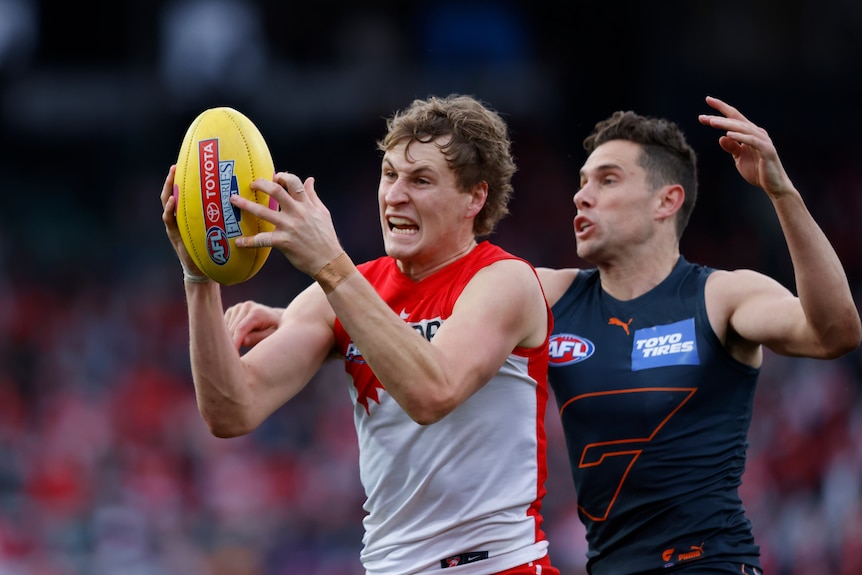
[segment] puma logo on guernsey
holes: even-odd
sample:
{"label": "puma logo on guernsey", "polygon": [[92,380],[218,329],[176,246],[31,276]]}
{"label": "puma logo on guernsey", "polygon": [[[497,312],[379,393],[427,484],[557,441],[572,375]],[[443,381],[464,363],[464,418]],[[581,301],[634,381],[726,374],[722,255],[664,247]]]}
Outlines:
{"label": "puma logo on guernsey", "polygon": [[608,322],[608,325],[615,325],[623,328],[626,334],[626,335],[630,335],[629,327],[633,320],[631,317],[627,322],[623,322],[623,321],[615,317],[611,317]]}
{"label": "puma logo on guernsey", "polygon": [[[701,557],[704,553],[703,544],[699,546],[690,545],[690,550],[685,552],[680,552],[676,557],[676,561],[673,563],[682,562],[693,560]],[[676,551],[674,548],[668,548],[662,554],[662,558],[666,563],[672,560]]]}

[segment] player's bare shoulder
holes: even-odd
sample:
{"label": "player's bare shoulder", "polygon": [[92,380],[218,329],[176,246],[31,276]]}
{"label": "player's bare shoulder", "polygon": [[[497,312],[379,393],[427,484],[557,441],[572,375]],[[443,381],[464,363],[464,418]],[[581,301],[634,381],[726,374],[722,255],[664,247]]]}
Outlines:
{"label": "player's bare shoulder", "polygon": [[759,272],[749,269],[738,269],[734,270],[714,270],[706,281],[705,294],[708,306],[711,303],[736,309],[746,298],[763,293],[777,295],[781,293],[786,293],[786,289],[775,280]]}
{"label": "player's bare shoulder", "polygon": [[541,267],[537,269],[538,276],[549,304],[552,306],[559,300],[575,279],[580,270],[577,268],[571,268],[557,269]]}
{"label": "player's bare shoulder", "polygon": [[520,292],[521,304],[534,298],[544,308],[544,301],[541,296],[540,287],[536,280],[537,274],[533,272],[532,266],[526,261],[516,258],[510,258],[497,261],[479,271],[475,277],[482,278],[486,288],[493,287],[493,292],[508,290],[507,298],[511,298]]}

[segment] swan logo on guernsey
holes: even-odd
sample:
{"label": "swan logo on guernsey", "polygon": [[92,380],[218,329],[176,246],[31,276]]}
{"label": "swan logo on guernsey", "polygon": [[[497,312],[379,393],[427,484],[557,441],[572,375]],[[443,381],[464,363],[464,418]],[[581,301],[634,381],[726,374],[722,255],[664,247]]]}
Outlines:
{"label": "swan logo on guernsey", "polygon": [[549,344],[549,360],[551,365],[556,366],[564,366],[576,363],[584,360],[590,357],[595,351],[595,345],[588,339],[572,334],[553,334],[550,339]]}
{"label": "swan logo on guernsey", "polygon": [[673,365],[700,365],[696,342],[694,320],[690,318],[685,320],[671,324],[650,327],[636,330],[634,335],[631,356],[633,371]]}

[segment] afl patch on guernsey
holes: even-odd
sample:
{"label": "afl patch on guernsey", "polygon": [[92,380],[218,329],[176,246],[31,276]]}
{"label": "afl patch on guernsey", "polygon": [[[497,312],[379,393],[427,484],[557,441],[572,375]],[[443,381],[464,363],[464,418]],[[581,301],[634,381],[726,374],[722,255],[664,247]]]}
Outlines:
{"label": "afl patch on guernsey", "polygon": [[586,359],[592,355],[595,350],[594,344],[588,339],[572,334],[554,334],[550,337],[549,344],[549,357],[551,365],[560,366],[569,365]]}

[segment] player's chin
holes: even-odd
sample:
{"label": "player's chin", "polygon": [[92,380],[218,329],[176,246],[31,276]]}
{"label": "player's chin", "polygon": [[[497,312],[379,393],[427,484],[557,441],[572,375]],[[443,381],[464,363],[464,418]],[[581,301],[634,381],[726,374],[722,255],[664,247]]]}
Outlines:
{"label": "player's chin", "polygon": [[590,260],[595,251],[593,247],[589,241],[576,240],[576,250],[578,257],[588,261]]}
{"label": "player's chin", "polygon": [[419,251],[419,239],[418,234],[410,235],[398,234],[389,232],[384,235],[384,248],[386,253],[391,257],[398,259],[408,259]]}

